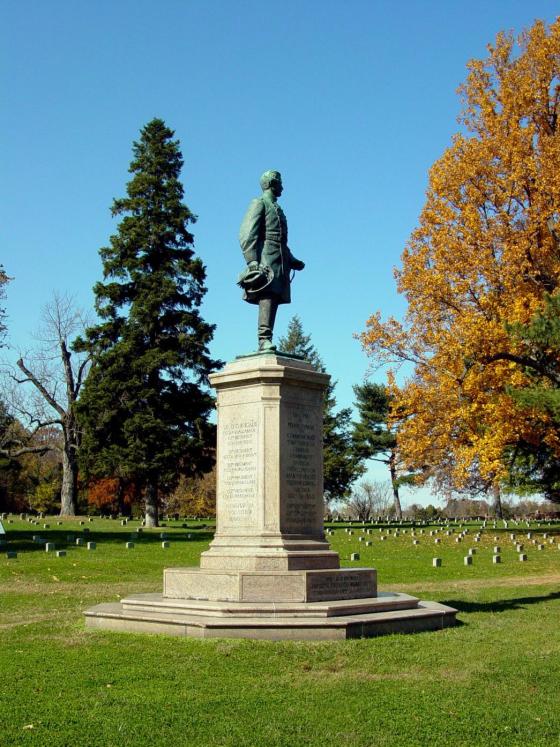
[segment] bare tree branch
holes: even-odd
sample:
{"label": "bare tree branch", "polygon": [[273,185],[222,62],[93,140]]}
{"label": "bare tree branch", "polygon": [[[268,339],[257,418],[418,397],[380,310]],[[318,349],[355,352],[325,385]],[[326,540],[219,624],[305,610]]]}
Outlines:
{"label": "bare tree branch", "polygon": [[21,358],[16,362],[21,371],[28,377],[26,381],[28,381],[32,383],[42,395],[52,408],[56,410],[63,420],[66,414],[63,408],[51,395],[45,387],[26,366],[23,360]]}
{"label": "bare tree branch", "polygon": [[23,377],[14,371],[7,374],[13,385],[10,397],[12,410],[34,430],[27,437],[40,436],[41,431],[48,434],[47,428],[57,426],[59,437],[48,447],[43,444],[24,446],[16,452],[14,443],[0,445],[12,454],[41,453],[53,448],[59,451],[62,463],[61,514],[74,514],[76,509],[78,469],[77,458],[80,441],[80,431],[75,418],[75,403],[87,371],[89,360],[81,354],[72,352],[72,337],[83,330],[85,319],[70,296],[55,293],[51,302],[43,309],[42,324],[36,336],[39,346],[30,354],[20,355],[16,365]]}
{"label": "bare tree branch", "polygon": [[18,449],[14,451],[8,449],[0,448],[0,456],[2,456],[11,459],[15,459],[26,454],[32,453],[39,454],[43,454],[53,449],[51,446],[44,445],[44,446],[27,447],[23,447]]}
{"label": "bare tree branch", "polygon": [[499,353],[484,357],[483,362],[486,363],[491,363],[501,360],[505,360],[517,363],[520,365],[525,366],[539,372],[557,386],[560,384],[560,378],[544,364],[530,357],[518,355],[506,352],[497,352]]}
{"label": "bare tree branch", "polygon": [[88,356],[80,365],[77,372],[75,389],[76,395],[79,394],[83,381],[84,374],[91,360],[92,359]]}

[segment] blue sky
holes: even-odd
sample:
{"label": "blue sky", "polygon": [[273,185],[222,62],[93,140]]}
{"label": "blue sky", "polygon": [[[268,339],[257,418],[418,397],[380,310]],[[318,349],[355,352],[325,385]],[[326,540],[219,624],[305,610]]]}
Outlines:
{"label": "blue sky", "polygon": [[268,167],[282,171],[285,188],[281,203],[288,217],[292,251],[308,265],[294,282],[292,306],[280,308],[276,332],[282,335],[292,314],[298,314],[335,380],[340,405],[352,404],[352,385],[363,380],[369,363],[353,336],[375,310],[400,316],[405,305],[396,292],[392,272],[423,205],[428,169],[450,143],[461,104],[455,90],[465,78],[467,60],[483,55],[499,30],[521,31],[537,18],[552,22],[559,8],[550,0],[379,1],[286,0],[278,4],[251,0],[111,0],[82,1],[3,0],[0,29],[1,118],[0,186],[1,262],[13,280],[8,288],[9,342],[16,350],[30,347],[41,309],[55,290],[71,293],[84,308],[92,308],[92,287],[102,271],[98,251],[115,229],[109,210],[113,198],[124,195],[132,144],[142,126],[154,116],[162,117],[180,139],[184,158],[185,203],[200,217],[194,228],[197,252],[207,266],[209,288],[202,312],[217,327],[211,353],[226,360],[255,348],[255,308],[242,302],[235,280],[243,264],[236,234],[249,200],[259,193],[258,177]]}

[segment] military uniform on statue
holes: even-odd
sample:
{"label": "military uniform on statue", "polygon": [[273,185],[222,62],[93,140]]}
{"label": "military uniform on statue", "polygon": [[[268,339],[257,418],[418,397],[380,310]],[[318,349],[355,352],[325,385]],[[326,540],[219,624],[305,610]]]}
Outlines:
{"label": "military uniform on statue", "polygon": [[259,305],[258,328],[258,350],[263,351],[275,349],[272,340],[277,309],[280,304],[291,303],[290,283],[292,270],[302,270],[305,266],[304,262],[294,257],[287,244],[288,236],[287,220],[277,201],[283,190],[281,175],[276,171],[265,171],[260,180],[263,196],[252,200],[240,228],[239,239],[247,267],[241,274],[238,281],[244,292],[243,297],[246,302]]}

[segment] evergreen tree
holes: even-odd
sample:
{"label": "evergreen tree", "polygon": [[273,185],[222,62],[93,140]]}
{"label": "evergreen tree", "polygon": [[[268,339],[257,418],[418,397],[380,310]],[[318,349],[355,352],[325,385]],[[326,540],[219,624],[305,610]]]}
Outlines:
{"label": "evergreen tree", "polygon": [[353,386],[356,397],[356,403],[360,419],[354,424],[353,439],[356,452],[360,459],[378,461],[388,466],[392,485],[395,513],[398,519],[402,519],[402,512],[399,495],[399,479],[397,475],[397,438],[395,430],[389,426],[388,422],[390,411],[390,396],[385,385],[366,382],[365,384]]}
{"label": "evergreen tree", "polygon": [[[517,347],[516,353],[508,356],[512,363],[522,366],[527,382],[526,386],[518,388],[511,387],[508,391],[519,407],[546,417],[547,428],[540,438],[520,440],[509,452],[510,464],[509,487],[520,493],[540,492],[553,502],[560,502],[560,461],[558,446],[560,442],[560,296],[546,293],[543,299],[543,307],[528,323],[508,325],[508,330]],[[550,226],[559,247],[555,229]]]}
{"label": "evergreen tree", "polygon": [[289,321],[286,336],[279,339],[279,349],[284,352],[294,355],[300,356],[306,361],[310,363],[318,372],[325,372],[325,367],[320,357],[311,340],[311,336],[304,333],[302,322],[298,315],[294,315]]}
{"label": "evergreen tree", "polygon": [[183,202],[183,188],[178,178],[184,161],[173,133],[161,119],[154,119],[142,129],[139,141],[133,144],[132,178],[127,187],[127,197],[114,200],[111,214],[123,217],[108,246],[100,250],[103,266],[103,281],[93,286],[100,323],[89,329],[76,348],[90,352],[93,364],[81,395],[78,410],[83,429],[81,464],[87,477],[115,476],[134,481],[143,488],[147,526],[158,525],[158,491],[172,489],[180,474],[197,475],[211,468],[213,460],[211,445],[214,429],[208,421],[214,401],[207,389],[208,375],[222,364],[210,358],[208,349],[215,327],[203,321],[198,309],[206,291],[204,263],[193,253],[193,237],[187,228],[196,218]]}
{"label": "evergreen tree", "polygon": [[[336,412],[336,399],[334,395],[335,382],[330,381],[325,394],[323,413],[323,453],[324,495],[327,503],[347,497],[351,485],[363,471],[352,447],[351,426],[351,409],[346,407]],[[279,340],[279,349],[287,353],[301,356],[319,372],[325,372],[325,367],[317,351],[311,341],[311,336],[304,333],[300,318],[296,314],[289,322],[286,336]]]}

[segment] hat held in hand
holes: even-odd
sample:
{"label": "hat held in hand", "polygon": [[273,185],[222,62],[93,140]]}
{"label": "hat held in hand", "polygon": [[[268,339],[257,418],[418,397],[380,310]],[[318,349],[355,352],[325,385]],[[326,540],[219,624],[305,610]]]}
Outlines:
{"label": "hat held in hand", "polygon": [[274,278],[274,274],[272,268],[264,264],[255,267],[247,266],[240,274],[238,278],[237,283],[248,295],[262,292],[271,283]]}

